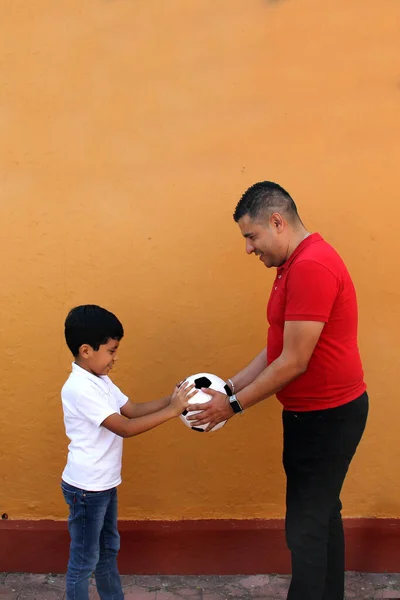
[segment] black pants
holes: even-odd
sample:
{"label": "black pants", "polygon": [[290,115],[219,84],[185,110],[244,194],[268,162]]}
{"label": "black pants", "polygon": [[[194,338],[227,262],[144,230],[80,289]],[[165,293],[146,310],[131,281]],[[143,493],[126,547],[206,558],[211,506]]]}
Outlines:
{"label": "black pants", "polygon": [[284,441],[283,462],[287,478],[286,540],[292,557],[292,578],[287,600],[344,600],[344,538],[341,511],[340,493],[349,465],[364,431],[368,413],[368,395],[365,393],[357,399],[337,408],[302,413],[283,410]]}

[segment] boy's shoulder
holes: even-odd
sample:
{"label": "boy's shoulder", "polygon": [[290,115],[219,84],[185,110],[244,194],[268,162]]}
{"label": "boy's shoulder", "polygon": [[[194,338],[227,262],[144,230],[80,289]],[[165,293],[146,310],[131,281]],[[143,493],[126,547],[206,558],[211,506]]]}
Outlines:
{"label": "boy's shoulder", "polygon": [[77,370],[73,367],[72,371],[63,386],[61,392],[62,397],[78,396],[81,394],[85,395],[89,393],[91,395],[96,394],[100,395],[104,392],[104,388],[100,379],[80,371],[84,371],[83,369]]}
{"label": "boy's shoulder", "polygon": [[100,395],[106,393],[110,390],[118,393],[122,393],[120,389],[111,379],[108,375],[100,376],[96,376],[73,364],[71,373],[62,388],[62,394],[67,393],[73,393],[74,395],[87,392],[96,393]]}

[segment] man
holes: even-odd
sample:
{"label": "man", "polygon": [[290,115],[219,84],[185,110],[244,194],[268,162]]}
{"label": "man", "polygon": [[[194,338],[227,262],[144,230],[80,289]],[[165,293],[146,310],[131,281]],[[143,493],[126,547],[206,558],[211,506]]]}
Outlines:
{"label": "man", "polygon": [[228,380],[233,393],[231,397],[207,389],[214,398],[207,404],[193,406],[193,410],[202,410],[193,419],[194,426],[210,422],[207,431],[220,422],[275,394],[283,406],[284,453],[283,462],[287,478],[286,537],[292,560],[292,578],[287,600],[344,600],[344,541],[341,511],[340,493],[349,465],[364,431],[368,412],[368,399],[357,341],[358,315],[355,289],[344,263],[332,247],[317,233],[309,233],[300,219],[294,201],[282,187],[272,182],[260,182],[249,188],[238,203],[234,215],[246,242],[246,253],[257,255],[267,268],[276,267],[277,271],[267,309],[267,316],[269,324],[267,350],[263,349],[248,366]]}

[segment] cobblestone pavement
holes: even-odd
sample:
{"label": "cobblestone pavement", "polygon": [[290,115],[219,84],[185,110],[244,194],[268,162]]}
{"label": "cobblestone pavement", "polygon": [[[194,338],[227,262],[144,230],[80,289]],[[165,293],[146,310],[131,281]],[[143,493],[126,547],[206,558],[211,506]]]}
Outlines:
{"label": "cobblestone pavement", "polygon": [[[290,577],[281,575],[219,576],[144,576],[124,575],[122,578],[126,600],[252,600],[285,600]],[[65,600],[65,575],[14,573],[0,573],[0,600]],[[349,572],[346,576],[346,600],[400,599],[400,574],[366,574]],[[91,600],[99,600],[94,581],[91,582],[90,595]]]}

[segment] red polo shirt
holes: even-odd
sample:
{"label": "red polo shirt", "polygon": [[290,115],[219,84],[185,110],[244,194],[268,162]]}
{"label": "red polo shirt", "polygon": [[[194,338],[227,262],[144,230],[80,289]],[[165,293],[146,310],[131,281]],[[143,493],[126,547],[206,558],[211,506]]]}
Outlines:
{"label": "red polo shirt", "polygon": [[267,308],[267,317],[269,324],[267,347],[268,365],[280,356],[283,346],[284,321],[319,321],[325,324],[306,371],[278,393],[277,398],[287,410],[306,411],[330,408],[344,404],[357,398],[366,390],[357,340],[358,314],[356,295],[354,286],[346,267],[338,253],[316,233],[307,237],[295,250],[283,266],[277,269],[277,274]]}

